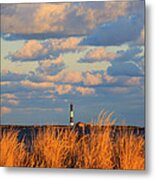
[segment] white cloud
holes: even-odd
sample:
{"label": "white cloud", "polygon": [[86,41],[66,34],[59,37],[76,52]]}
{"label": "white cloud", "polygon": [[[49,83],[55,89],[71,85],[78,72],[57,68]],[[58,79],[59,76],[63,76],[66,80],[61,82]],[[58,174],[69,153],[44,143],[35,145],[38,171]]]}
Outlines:
{"label": "white cloud", "polygon": [[96,74],[92,74],[88,72],[87,74],[86,72],[85,78],[83,78],[84,85],[89,85],[87,86],[94,85],[98,85],[103,83],[102,76],[102,75],[98,73]]}
{"label": "white cloud", "polygon": [[0,107],[0,111],[1,115],[7,114],[11,113],[11,109],[7,107]]}
{"label": "white cloud", "polygon": [[112,88],[108,88],[108,92],[110,92],[116,94],[128,93],[129,91],[129,89],[125,87],[114,87]]}
{"label": "white cloud", "polygon": [[20,83],[21,85],[26,87],[29,88],[44,88],[42,89],[46,88],[45,89],[47,88],[54,87],[54,84],[53,83],[45,82],[34,82],[27,80],[22,81]]}
{"label": "white cloud", "polygon": [[130,78],[125,82],[129,85],[139,85],[140,83],[141,77],[132,77]]}
{"label": "white cloud", "polygon": [[17,99],[17,96],[16,95],[7,93],[8,94],[1,94],[1,98],[13,99]]}
{"label": "white cloud", "polygon": [[[63,37],[76,35],[84,35],[94,29],[98,25],[115,19],[118,17],[123,16],[129,14],[128,7],[130,7],[131,2],[86,2],[78,3],[56,3],[26,4],[22,4],[2,5],[2,32],[8,33],[10,39],[11,33],[20,34],[21,36],[18,38],[22,38],[22,35],[26,35],[33,39],[34,34],[44,33],[44,36],[41,37],[46,38],[50,33],[51,37],[58,36]],[[37,38],[40,38],[38,34]]]}
{"label": "white cloud", "polygon": [[58,82],[69,83],[73,84],[71,83],[77,83],[82,82],[83,78],[82,77],[82,73],[77,71],[69,71],[65,69],[61,71],[57,74],[52,76],[48,75],[45,77],[44,75],[42,78],[49,81],[54,82]]}
{"label": "white cloud", "polygon": [[114,60],[117,56],[117,54],[113,52],[108,52],[104,47],[100,47],[98,48],[92,49],[86,53],[86,55],[78,62],[85,63],[93,63],[105,61],[109,61]]}
{"label": "white cloud", "polygon": [[94,88],[80,87],[80,86],[76,88],[76,91],[79,92],[83,95],[90,95],[95,93],[95,89]]}
{"label": "white cloud", "polygon": [[55,88],[59,95],[66,94],[67,94],[72,90],[72,86],[67,84],[63,85],[57,85]]}
{"label": "white cloud", "polygon": [[19,100],[16,95],[7,93],[5,94],[1,94],[0,98],[1,96],[1,103],[3,104],[7,103],[7,105],[16,106],[19,104]]}

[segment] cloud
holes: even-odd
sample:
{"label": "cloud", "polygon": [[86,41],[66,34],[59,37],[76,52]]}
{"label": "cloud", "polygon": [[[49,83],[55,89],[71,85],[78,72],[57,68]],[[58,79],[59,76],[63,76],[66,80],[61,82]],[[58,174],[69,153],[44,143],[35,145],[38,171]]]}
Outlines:
{"label": "cloud", "polygon": [[52,64],[57,65],[61,64],[63,61],[62,60],[62,56],[58,57],[57,59],[51,60],[46,60],[39,62],[40,66],[45,68],[49,68]]}
{"label": "cloud", "polygon": [[45,56],[49,57],[47,55],[49,50],[41,43],[37,42],[39,41],[34,40],[31,40],[27,41],[21,49],[17,51],[13,54],[10,54],[6,57],[9,57],[7,58],[13,61],[24,61],[33,60],[37,60],[47,57]]}
{"label": "cloud", "polygon": [[135,47],[131,47],[127,50],[123,51],[119,51],[118,54],[118,58],[111,62],[111,66],[109,67],[107,71],[109,76],[144,76],[144,67],[143,69],[144,55],[143,48],[137,47],[133,46]]}
{"label": "cloud", "polygon": [[118,80],[118,78],[113,76],[108,75],[107,72],[105,72],[103,78],[106,82],[111,84],[117,82]]}
{"label": "cloud", "polygon": [[[85,35],[89,33],[99,25],[109,21],[117,19],[117,17],[125,16],[126,14],[130,14],[130,10],[135,13],[137,11],[133,11],[135,3],[127,2],[79,2],[72,3],[50,3],[18,4],[3,4],[1,8],[1,13],[2,29],[2,37],[7,40],[28,39],[26,40],[33,39],[37,39],[60,38],[72,36],[81,36]],[[140,8],[135,6],[138,12]],[[139,6],[143,3],[139,2]]]}
{"label": "cloud", "polygon": [[52,76],[48,75],[45,77],[43,76],[42,78],[48,81],[55,82],[60,82],[73,84],[71,83],[78,83],[82,82],[83,78],[82,77],[82,73],[77,71],[69,71],[65,69],[61,71],[57,74]]}
{"label": "cloud", "polygon": [[115,87],[111,88],[108,88],[108,92],[116,94],[128,93],[129,91],[129,89],[125,87]]}
{"label": "cloud", "polygon": [[[55,99],[55,97],[54,93],[56,92],[60,95],[64,94],[68,94],[72,89],[72,86],[69,84],[64,84],[62,85],[56,84],[49,82],[34,82],[27,80],[26,81],[22,81],[19,83],[23,86],[27,88],[33,89],[37,94],[37,90],[41,89],[45,90],[49,90],[50,94],[51,93],[53,94],[49,96],[50,95],[46,96],[48,95],[44,96],[39,96],[41,99],[41,97],[51,99]],[[30,97],[31,99],[31,96]]]}
{"label": "cloud", "polygon": [[142,60],[144,55],[143,53],[144,49],[138,46],[129,46],[127,50],[125,50],[117,51],[118,57],[114,58],[116,59],[110,63],[115,63],[116,61],[121,63],[124,62],[132,61],[137,62]]}
{"label": "cloud", "polygon": [[5,57],[12,61],[34,61],[50,59],[51,60],[58,58],[60,55],[60,53],[64,53],[72,51],[76,51],[84,49],[86,47],[82,47],[78,46],[78,45],[82,39],[82,38],[71,37],[69,38],[55,39],[51,39],[41,42],[40,42],[37,40],[30,40],[26,41],[23,47],[15,52],[16,53],[11,53],[7,56]]}
{"label": "cloud", "polygon": [[13,99],[17,99],[17,96],[13,94],[8,94],[10,93],[6,94],[1,94],[1,98]]}
{"label": "cloud", "polygon": [[101,26],[100,26],[93,31],[92,33],[82,40],[80,44],[83,45],[102,46],[111,46],[120,45],[131,41],[135,41],[139,36],[142,28],[144,24],[144,20],[139,17],[135,16],[124,16],[126,17],[121,17],[116,20],[106,23]]}
{"label": "cloud", "polygon": [[110,61],[116,58],[117,56],[117,54],[113,52],[107,52],[105,48],[103,47],[99,47],[101,48],[97,48],[93,49],[86,53],[85,57],[80,60],[79,62],[84,63],[93,63],[105,61]]}
{"label": "cloud", "polygon": [[1,103],[4,104],[10,105],[13,106],[17,106],[19,103],[19,101],[16,95],[12,94],[8,94],[10,93],[6,94],[1,94],[0,98],[1,96]]}
{"label": "cloud", "polygon": [[55,111],[59,113],[63,112],[65,110],[62,108],[54,108],[54,112]]}
{"label": "cloud", "polygon": [[41,32],[48,32],[50,29],[50,32],[62,32],[64,30],[63,23],[65,19],[68,12],[69,8],[71,4],[69,3],[55,3],[51,4],[50,3],[46,4],[42,4],[36,11],[34,18],[34,23],[37,28],[38,26],[38,30]]}
{"label": "cloud", "polygon": [[23,80],[25,81],[21,81],[20,84],[25,87],[30,88],[37,88],[35,89],[40,88],[44,88],[42,89],[46,88],[44,89],[52,87],[55,85],[53,83],[45,82],[32,82],[28,80]]}
{"label": "cloud", "polygon": [[83,95],[90,95],[95,93],[95,89],[94,88],[80,87],[80,86],[76,88],[76,91],[79,92]]}
{"label": "cloud", "polygon": [[65,49],[65,51],[67,50],[71,50],[69,51],[74,50],[78,49],[77,48],[78,43],[79,44],[82,39],[83,38],[73,37],[68,37],[70,38],[55,39],[50,40],[49,43],[51,46],[52,51],[53,51],[55,52],[60,50],[62,53]]}
{"label": "cloud", "polygon": [[113,76],[126,76],[124,75],[129,76],[143,76],[143,74],[139,68],[140,67],[138,67],[134,64],[131,62],[127,62],[123,63],[113,63],[111,68],[110,66],[108,69],[108,74],[112,75]]}
{"label": "cloud", "polygon": [[27,78],[29,76],[26,74],[22,74],[17,72],[13,72],[4,70],[4,72],[2,69],[1,78],[1,84],[5,85],[9,85],[12,81],[20,81]]}
{"label": "cloud", "polygon": [[11,99],[7,101],[8,104],[13,106],[17,106],[19,103],[19,101],[17,100]]}
{"label": "cloud", "polygon": [[0,82],[1,87],[2,86],[6,85],[10,85],[12,83],[9,81],[2,81],[4,82]]}
{"label": "cloud", "polygon": [[0,107],[0,111],[1,115],[7,114],[11,113],[11,109],[7,107]]}
{"label": "cloud", "polygon": [[145,39],[144,35],[145,37],[144,29],[144,27],[141,31],[140,36],[140,40],[142,43],[143,45],[144,43],[144,37]]}
{"label": "cloud", "polygon": [[84,85],[85,85],[89,86],[102,84],[102,75],[98,73],[97,74],[93,74],[88,72],[88,73],[85,74],[85,78],[83,78]]}
{"label": "cloud", "polygon": [[145,41],[144,43],[145,39],[145,35],[144,28],[143,28],[140,33],[140,35],[136,43],[138,44],[136,45],[144,45]]}
{"label": "cloud", "polygon": [[66,94],[67,94],[72,90],[72,86],[70,85],[57,85],[56,87],[56,91],[57,91],[59,95]]}
{"label": "cloud", "polygon": [[129,85],[139,85],[140,83],[141,78],[139,77],[132,77],[125,82]]}
{"label": "cloud", "polygon": [[10,81],[9,83],[7,82],[6,84],[6,82],[2,85],[1,86],[1,94],[15,94],[17,92],[21,91],[25,91],[26,89],[21,87],[20,82],[19,81],[15,82],[17,81]]}
{"label": "cloud", "polygon": [[[27,36],[28,39],[33,33],[34,35],[43,33],[50,32],[50,33],[58,31],[62,32],[62,27],[61,22],[63,22],[65,16],[68,11],[67,10],[70,5],[69,3],[44,3],[42,4],[26,4],[2,5],[2,22],[5,22],[2,28],[2,32],[4,32],[18,35],[19,34],[22,38],[22,34],[26,36]],[[10,16],[9,10],[11,9],[13,13]]]}
{"label": "cloud", "polygon": [[102,84],[103,77],[101,73],[95,72],[86,72],[72,71],[65,69],[59,72],[55,75],[51,76],[52,75],[40,76],[41,79],[45,81],[45,80],[48,81],[56,83],[62,83],[77,84],[81,83],[82,85],[82,83],[87,86],[90,86]]}
{"label": "cloud", "polygon": [[6,33],[2,32],[1,35],[1,37],[5,40],[10,41],[25,40],[30,40],[34,39],[39,40],[43,40],[51,38],[61,38],[68,37],[68,36],[62,33],[63,34],[59,33],[61,34],[54,32],[56,33],[47,33],[49,32],[41,33],[25,33],[27,34],[21,33]]}
{"label": "cloud", "polygon": [[52,60],[50,59],[46,59],[42,61],[38,62],[39,66],[36,70],[38,74],[43,74],[54,75],[61,71],[65,68],[65,65],[63,61],[63,57],[62,56],[58,56],[57,58]]}

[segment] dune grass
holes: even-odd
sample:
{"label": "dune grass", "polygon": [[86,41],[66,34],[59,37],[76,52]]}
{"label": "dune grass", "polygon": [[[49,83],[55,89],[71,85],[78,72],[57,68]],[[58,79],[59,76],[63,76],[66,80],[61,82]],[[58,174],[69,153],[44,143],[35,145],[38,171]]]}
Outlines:
{"label": "dune grass", "polygon": [[[138,136],[133,133],[124,132],[116,136],[115,133],[115,129],[109,128],[115,123],[110,121],[112,114],[106,115],[106,113],[101,113],[99,116],[99,120],[97,124],[97,131],[93,129],[90,134],[84,135],[79,138],[78,134],[75,130],[71,130],[61,131],[58,133],[56,133],[56,129],[47,127],[44,132],[40,131],[33,141],[32,146],[32,151],[27,150],[24,141],[18,142],[17,137],[18,133],[11,130],[9,132],[1,134],[0,141],[1,154],[0,155],[0,166],[29,167],[34,167],[57,168],[88,168],[107,169],[144,170],[144,137],[138,135]],[[100,129],[102,128],[103,122],[105,126],[104,131]]]}

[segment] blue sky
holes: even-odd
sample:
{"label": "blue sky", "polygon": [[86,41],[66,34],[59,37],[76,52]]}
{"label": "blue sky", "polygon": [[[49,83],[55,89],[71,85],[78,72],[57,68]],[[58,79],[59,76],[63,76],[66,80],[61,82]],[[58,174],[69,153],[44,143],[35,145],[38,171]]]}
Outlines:
{"label": "blue sky", "polygon": [[114,112],[113,116],[118,124],[123,120],[128,125],[144,126],[144,1],[137,0],[133,1],[85,2],[63,3],[19,4],[5,4],[1,5],[1,102],[1,120],[2,124],[20,124],[24,125],[33,124],[69,124],[69,105],[72,101],[75,107],[75,122],[79,121],[88,122],[96,120],[99,113],[103,109],[108,112]]}

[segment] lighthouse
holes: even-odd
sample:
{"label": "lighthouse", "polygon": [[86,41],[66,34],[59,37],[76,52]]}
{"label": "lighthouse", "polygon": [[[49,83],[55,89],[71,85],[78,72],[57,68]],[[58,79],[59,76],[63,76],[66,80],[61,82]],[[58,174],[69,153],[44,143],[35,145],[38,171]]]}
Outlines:
{"label": "lighthouse", "polygon": [[73,108],[73,104],[70,104],[70,126],[74,126],[74,115]]}

